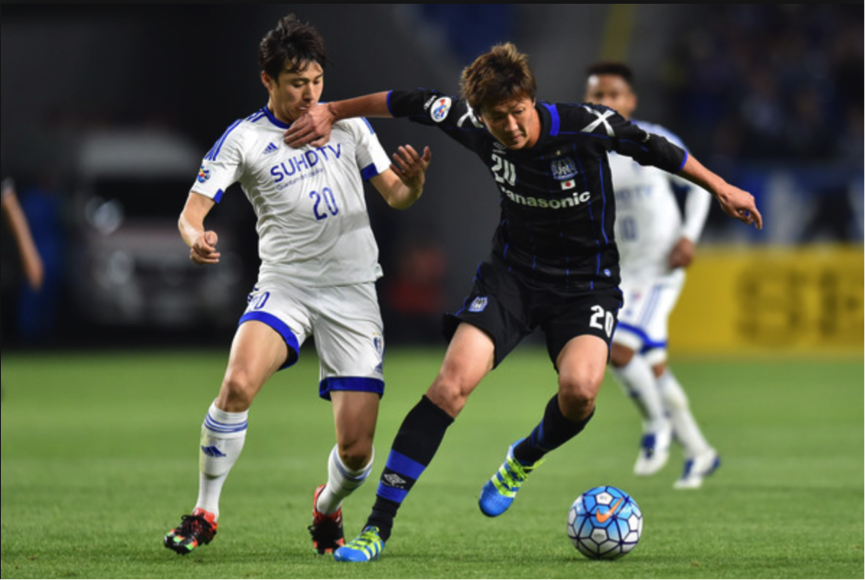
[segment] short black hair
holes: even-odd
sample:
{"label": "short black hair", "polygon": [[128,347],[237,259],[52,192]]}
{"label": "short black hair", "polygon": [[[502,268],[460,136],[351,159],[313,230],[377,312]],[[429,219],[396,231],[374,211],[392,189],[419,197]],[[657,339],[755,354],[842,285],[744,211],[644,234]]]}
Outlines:
{"label": "short black hair", "polygon": [[634,77],[632,69],[627,65],[621,62],[613,61],[602,61],[593,64],[588,67],[586,73],[587,78],[596,75],[614,75],[623,78],[629,85],[633,86],[633,81]]}
{"label": "short black hair", "polygon": [[261,70],[267,73],[272,79],[278,79],[279,74],[286,69],[290,72],[298,72],[305,69],[308,64],[313,62],[318,63],[324,70],[327,60],[323,38],[315,28],[307,23],[300,22],[294,14],[281,18],[276,28],[268,32],[262,40],[259,47],[258,59]]}

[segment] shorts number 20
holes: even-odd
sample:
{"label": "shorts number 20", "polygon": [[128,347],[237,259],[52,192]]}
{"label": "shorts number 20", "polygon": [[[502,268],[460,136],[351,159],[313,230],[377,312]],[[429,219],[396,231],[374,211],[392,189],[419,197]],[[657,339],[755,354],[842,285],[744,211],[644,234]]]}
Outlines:
{"label": "shorts number 20", "polygon": [[590,319],[590,326],[604,331],[609,339],[612,334],[615,321],[613,314],[611,312],[607,312],[600,306],[596,305],[591,308],[593,313]]}

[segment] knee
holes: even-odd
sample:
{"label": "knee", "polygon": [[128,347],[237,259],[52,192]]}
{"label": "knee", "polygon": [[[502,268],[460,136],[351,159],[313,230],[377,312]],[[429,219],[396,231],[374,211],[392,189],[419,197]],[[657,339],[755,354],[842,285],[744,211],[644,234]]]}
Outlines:
{"label": "knee", "polygon": [[475,385],[462,374],[454,372],[441,372],[437,377],[430,388],[427,393],[428,398],[435,404],[447,412],[451,417],[455,417],[459,414],[466,404],[467,400]]}
{"label": "knee", "polygon": [[258,389],[258,385],[255,385],[248,373],[242,370],[233,369],[229,369],[226,373],[220,392],[219,399],[222,404],[218,406],[224,410],[231,412],[241,412],[249,409]]}
{"label": "knee", "polygon": [[597,395],[603,378],[603,374],[584,372],[573,372],[559,375],[559,400],[564,416],[571,420],[582,420],[589,416],[594,409]]}

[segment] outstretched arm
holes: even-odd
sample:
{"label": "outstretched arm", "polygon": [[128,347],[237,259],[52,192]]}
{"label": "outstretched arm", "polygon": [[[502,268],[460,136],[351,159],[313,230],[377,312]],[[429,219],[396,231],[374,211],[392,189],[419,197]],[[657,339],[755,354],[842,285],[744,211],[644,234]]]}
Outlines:
{"label": "outstretched arm", "polygon": [[23,269],[30,287],[34,290],[40,290],[44,277],[44,268],[42,260],[34,241],[25,215],[19,203],[11,183],[4,182],[2,196],[2,212],[11,230],[17,245]]}
{"label": "outstretched arm", "polygon": [[419,155],[411,145],[399,146],[398,153],[393,154],[394,162],[387,171],[372,178],[371,181],[390,206],[396,209],[408,209],[422,194],[425,181],[425,172],[431,160],[431,152],[429,147],[425,147],[423,156]]}
{"label": "outstretched arm", "polygon": [[729,216],[737,219],[749,225],[753,224],[758,230],[762,228],[762,217],[756,206],[754,198],[751,194],[728,183],[719,176],[706,168],[695,158],[689,155],[686,162],[679,175],[709,191],[719,202],[724,212]]}
{"label": "outstretched arm", "polygon": [[206,231],[204,227],[204,219],[215,204],[212,199],[194,192],[190,192],[185,206],[180,216],[178,226],[181,236],[186,244],[190,247],[190,260],[199,265],[219,263],[220,253],[216,251],[216,245],[218,241],[218,235],[213,231]]}
{"label": "outstretched arm", "polygon": [[392,117],[389,111],[387,102],[388,92],[384,91],[350,99],[325,103],[317,106],[295,121],[284,133],[284,142],[290,146],[295,147],[311,144],[316,147],[323,146],[329,139],[333,123],[343,119],[358,117]]}

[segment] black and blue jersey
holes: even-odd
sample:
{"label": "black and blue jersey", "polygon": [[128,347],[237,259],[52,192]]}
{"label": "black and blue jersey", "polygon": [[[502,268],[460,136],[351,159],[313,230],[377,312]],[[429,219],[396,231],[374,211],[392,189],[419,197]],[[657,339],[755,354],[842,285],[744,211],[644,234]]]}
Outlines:
{"label": "black and blue jersey", "polygon": [[619,286],[619,257],[614,238],[615,200],[607,153],[613,151],[629,156],[642,165],[652,165],[672,173],[680,171],[687,157],[685,151],[660,136],[645,131],[610,109],[599,105],[537,103],[541,121],[541,136],[532,148],[511,151],[496,140],[478,120],[466,101],[432,90],[392,90],[388,96],[389,111],[393,116],[436,127],[478,155],[488,168],[500,191],[501,220],[493,238],[492,257],[504,262],[510,270],[529,280],[554,285],[566,290],[581,291]]}

